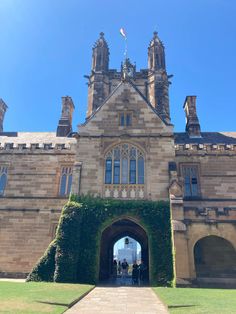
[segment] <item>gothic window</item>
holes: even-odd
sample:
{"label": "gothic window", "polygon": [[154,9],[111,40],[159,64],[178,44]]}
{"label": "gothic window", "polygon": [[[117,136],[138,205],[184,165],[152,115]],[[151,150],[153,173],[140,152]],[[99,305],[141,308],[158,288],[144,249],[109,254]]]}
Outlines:
{"label": "gothic window", "polygon": [[122,144],[117,146],[107,153],[105,159],[105,184],[144,184],[144,157],[142,152],[136,147],[130,144]]}
{"label": "gothic window", "polygon": [[5,187],[6,189],[7,177],[8,170],[7,166],[0,166],[0,196],[4,195]]}
{"label": "gothic window", "polygon": [[196,165],[183,165],[182,172],[183,172],[184,184],[184,195],[187,197],[194,197],[199,196],[199,185],[198,166]]}
{"label": "gothic window", "polygon": [[66,167],[62,167],[61,172],[60,187],[59,192],[60,196],[64,196],[69,195],[70,191],[71,191],[72,179],[72,167],[68,167],[64,166]]}
{"label": "gothic window", "polygon": [[122,126],[131,126],[132,124],[132,113],[130,112],[122,112],[121,114],[120,112],[119,119],[119,125]]}

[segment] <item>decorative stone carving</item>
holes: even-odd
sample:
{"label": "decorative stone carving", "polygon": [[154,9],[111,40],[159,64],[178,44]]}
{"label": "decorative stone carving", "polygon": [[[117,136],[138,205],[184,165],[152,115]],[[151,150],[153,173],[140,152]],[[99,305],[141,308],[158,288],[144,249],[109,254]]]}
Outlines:
{"label": "decorative stone carving", "polygon": [[172,220],[173,230],[176,231],[181,232],[185,232],[187,229],[185,224],[181,221],[176,220]]}

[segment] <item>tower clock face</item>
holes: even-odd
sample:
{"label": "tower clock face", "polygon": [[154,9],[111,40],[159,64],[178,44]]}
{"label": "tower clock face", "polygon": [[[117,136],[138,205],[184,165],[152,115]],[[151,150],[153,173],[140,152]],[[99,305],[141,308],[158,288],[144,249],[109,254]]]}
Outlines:
{"label": "tower clock face", "polygon": [[132,67],[130,67],[127,69],[127,73],[129,77],[133,77],[134,73],[134,71]]}

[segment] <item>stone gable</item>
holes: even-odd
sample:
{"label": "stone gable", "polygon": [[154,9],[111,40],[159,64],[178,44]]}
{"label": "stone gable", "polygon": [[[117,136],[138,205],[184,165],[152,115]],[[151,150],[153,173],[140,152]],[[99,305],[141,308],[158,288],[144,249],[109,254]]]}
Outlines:
{"label": "stone gable", "polygon": [[[146,101],[144,96],[129,82],[122,82],[113,92],[111,96],[104,102],[102,106],[98,108],[96,112],[89,118],[85,124],[79,126],[79,133],[81,136],[86,135],[118,135],[127,134],[131,135],[134,134],[139,135],[144,134],[146,135],[151,134],[155,135],[162,134],[172,134],[172,125],[166,125],[158,115],[153,107]],[[132,126],[124,127],[119,125],[119,114],[123,112],[132,112]]]}

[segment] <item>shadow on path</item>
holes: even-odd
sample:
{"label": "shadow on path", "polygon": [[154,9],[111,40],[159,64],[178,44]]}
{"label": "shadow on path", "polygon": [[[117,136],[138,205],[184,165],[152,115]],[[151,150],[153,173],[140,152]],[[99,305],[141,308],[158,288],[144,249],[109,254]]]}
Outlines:
{"label": "shadow on path", "polygon": [[96,285],[99,287],[123,287],[121,286],[130,287],[148,287],[150,286],[148,281],[140,281],[139,279],[137,283],[133,283],[132,276],[129,275],[123,278],[121,276],[113,277],[107,280],[101,281]]}

